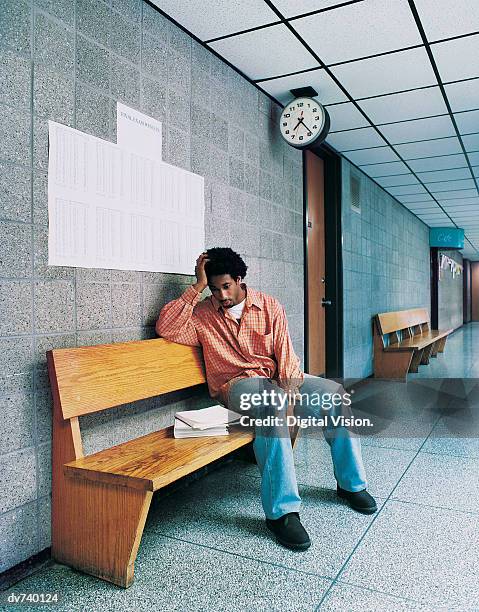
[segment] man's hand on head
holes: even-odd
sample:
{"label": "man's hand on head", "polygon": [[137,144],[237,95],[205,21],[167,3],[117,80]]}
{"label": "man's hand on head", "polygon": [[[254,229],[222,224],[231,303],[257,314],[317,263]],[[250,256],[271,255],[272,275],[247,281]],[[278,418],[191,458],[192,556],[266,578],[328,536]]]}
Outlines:
{"label": "man's hand on head", "polygon": [[196,260],[195,273],[197,280],[197,282],[192,286],[200,293],[207,287],[208,283],[206,274],[205,269],[205,264],[209,261],[208,257],[207,252],[203,252]]}

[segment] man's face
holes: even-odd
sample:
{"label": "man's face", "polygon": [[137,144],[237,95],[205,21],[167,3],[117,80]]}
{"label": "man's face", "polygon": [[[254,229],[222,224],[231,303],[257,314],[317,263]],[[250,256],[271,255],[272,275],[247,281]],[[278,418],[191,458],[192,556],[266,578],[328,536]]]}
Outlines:
{"label": "man's face", "polygon": [[244,299],[243,290],[241,286],[241,276],[234,279],[228,274],[223,275],[217,275],[210,277],[208,284],[213,296],[219,301],[224,308],[230,308],[235,305],[236,305]]}

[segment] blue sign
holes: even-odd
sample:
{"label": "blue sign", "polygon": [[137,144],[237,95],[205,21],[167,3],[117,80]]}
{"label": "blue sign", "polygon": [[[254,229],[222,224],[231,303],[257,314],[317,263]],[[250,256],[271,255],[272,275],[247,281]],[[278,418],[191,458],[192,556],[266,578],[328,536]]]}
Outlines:
{"label": "blue sign", "polygon": [[429,241],[431,247],[439,247],[447,249],[464,249],[464,229],[459,228],[435,227],[434,228],[430,228]]}

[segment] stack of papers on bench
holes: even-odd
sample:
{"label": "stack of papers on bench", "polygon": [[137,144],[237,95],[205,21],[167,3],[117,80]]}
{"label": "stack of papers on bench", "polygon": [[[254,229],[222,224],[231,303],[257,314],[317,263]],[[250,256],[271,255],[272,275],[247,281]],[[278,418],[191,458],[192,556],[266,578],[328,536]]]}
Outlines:
{"label": "stack of papers on bench", "polygon": [[238,421],[241,415],[220,405],[216,405],[204,409],[176,412],[175,416],[174,429],[174,437],[179,438],[229,435],[227,426]]}

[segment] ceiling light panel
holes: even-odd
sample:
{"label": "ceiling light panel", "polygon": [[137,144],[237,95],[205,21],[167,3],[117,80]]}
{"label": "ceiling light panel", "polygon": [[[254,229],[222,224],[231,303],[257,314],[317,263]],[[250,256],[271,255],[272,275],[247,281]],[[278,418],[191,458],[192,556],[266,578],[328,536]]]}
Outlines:
{"label": "ceiling light panel", "polygon": [[333,67],[330,69],[354,98],[363,98],[371,96],[388,94],[419,87],[438,85],[434,74],[424,47],[363,60]]}
{"label": "ceiling light panel", "polygon": [[152,2],[172,18],[203,41],[273,22],[278,20],[277,15],[261,0],[243,0],[239,2],[232,0],[209,0],[205,2],[191,2],[191,0],[152,0]]}
{"label": "ceiling light panel", "polygon": [[364,148],[379,146],[385,144],[384,141],[373,127],[369,128],[362,128],[355,130],[351,130],[334,134],[329,134],[327,138],[327,142],[340,151],[350,150]]}
{"label": "ceiling light panel", "polygon": [[385,146],[383,147],[379,147],[367,149],[361,149],[357,151],[350,151],[343,154],[355,164],[358,165],[373,164],[394,161],[400,161],[398,155],[393,151],[391,147]]}
{"label": "ceiling light panel", "polygon": [[[475,133],[479,132],[479,110],[475,110],[467,112],[455,113],[454,116],[460,133],[462,134]],[[478,105],[479,101],[476,101],[476,105]]]}
{"label": "ceiling light panel", "polygon": [[442,139],[432,140],[427,140],[401,145],[399,144],[395,145],[395,150],[406,160],[416,159],[419,158],[462,153],[462,149],[459,142],[458,138],[454,136]]}
{"label": "ceiling light panel", "polygon": [[377,124],[418,118],[447,113],[447,108],[438,86],[426,89],[422,89],[372,98],[358,101],[359,106],[363,109],[372,121]]}
{"label": "ceiling light panel", "polygon": [[468,33],[479,30],[479,5],[476,1],[466,0],[459,0],[438,2],[438,0],[415,0],[416,7],[427,37],[429,41],[439,40]]}
{"label": "ceiling light panel", "polygon": [[446,94],[453,112],[468,110],[479,107],[479,78],[471,80],[448,84],[445,85]]}
{"label": "ceiling light panel", "polygon": [[452,180],[467,179],[471,177],[471,171],[466,167],[464,168],[455,169],[449,170],[444,170],[436,172],[432,172],[418,173],[418,177],[422,182],[426,183],[430,183],[447,180]]}
{"label": "ceiling light panel", "polygon": [[362,2],[347,5],[331,10],[296,20],[291,24],[326,64],[345,61],[420,44],[422,42],[411,12],[406,0],[397,0],[393,3],[382,0],[366,0]]}
{"label": "ceiling light panel", "polygon": [[479,76],[479,66],[477,60],[479,53],[479,35],[468,37],[431,45],[431,49],[433,53],[442,81],[446,82],[475,77]]}
{"label": "ceiling light panel", "polygon": [[408,163],[412,169],[416,172],[435,171],[453,169],[455,168],[468,167],[464,155],[452,155],[450,156],[440,156],[423,159],[411,160]]}
{"label": "ceiling light panel", "polygon": [[330,133],[338,131],[347,130],[355,128],[370,126],[369,122],[365,118],[353,103],[349,102],[331,106],[327,108],[331,121]]}
{"label": "ceiling light panel", "polygon": [[288,29],[285,25],[281,24],[272,27],[243,34],[211,43],[209,46],[251,79],[261,79],[285,74],[317,66],[317,62],[305,48]]}
{"label": "ceiling light panel", "polygon": [[393,124],[380,126],[379,129],[392,144],[405,143],[433,138],[452,136],[456,133],[452,122],[449,116],[445,116],[401,122]]}
{"label": "ceiling light panel", "polygon": [[289,18],[306,13],[335,6],[344,2],[344,0],[274,0],[274,4],[284,17]]}
{"label": "ceiling light panel", "polygon": [[323,69],[318,69],[307,72],[262,82],[258,85],[265,91],[276,99],[282,104],[286,105],[293,97],[289,90],[311,85],[319,94],[315,98],[324,105],[347,101],[347,97],[338,86]]}

